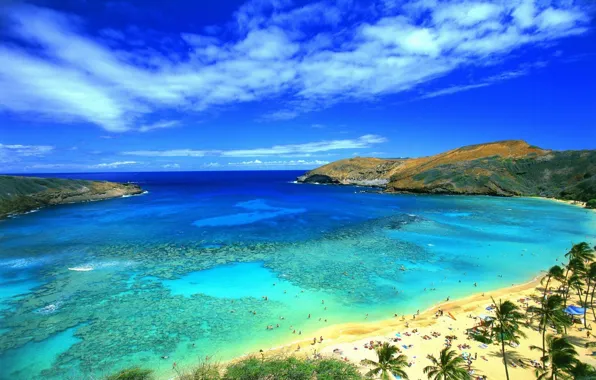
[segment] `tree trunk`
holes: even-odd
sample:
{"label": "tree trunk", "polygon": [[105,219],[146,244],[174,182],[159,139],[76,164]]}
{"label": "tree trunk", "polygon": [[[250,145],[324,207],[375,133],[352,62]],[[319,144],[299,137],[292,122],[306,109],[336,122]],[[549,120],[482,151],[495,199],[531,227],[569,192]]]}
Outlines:
{"label": "tree trunk", "polygon": [[546,319],[544,319],[544,324],[542,334],[542,349],[543,353],[542,360],[544,366],[546,363],[545,359],[546,357],[545,343],[546,327]]}
{"label": "tree trunk", "polygon": [[542,300],[542,305],[544,305],[548,289],[549,283],[551,278],[552,277],[548,276]]}
{"label": "tree trunk", "polygon": [[564,307],[565,309],[567,305],[567,301],[569,290],[570,290],[568,284],[567,285],[568,275],[570,270],[569,267],[569,263],[568,263],[564,281],[563,286],[566,288],[564,300]]}
{"label": "tree trunk", "polygon": [[500,334],[501,332],[502,350],[502,351],[504,363],[506,375],[506,379],[509,380],[508,368],[506,356],[505,351],[505,346],[504,337],[502,329],[501,328]]}
{"label": "tree trunk", "polygon": [[587,289],[585,293],[584,309],[584,327],[587,328],[587,317],[586,319],[587,311],[587,305],[588,295],[591,283],[591,278],[588,279],[588,284]]}
{"label": "tree trunk", "polygon": [[595,322],[596,322],[596,313],[595,311],[593,299],[594,299],[594,294],[596,290],[596,284],[595,284],[592,289],[590,302]]}
{"label": "tree trunk", "polygon": [[[563,284],[564,288],[566,289],[564,295],[564,304],[563,308],[565,309],[567,306],[567,301],[569,293],[570,288],[568,285],[568,279],[570,259],[567,266],[567,269],[565,274],[565,278]],[[567,331],[567,327],[565,326],[564,326],[564,332],[566,335]]]}

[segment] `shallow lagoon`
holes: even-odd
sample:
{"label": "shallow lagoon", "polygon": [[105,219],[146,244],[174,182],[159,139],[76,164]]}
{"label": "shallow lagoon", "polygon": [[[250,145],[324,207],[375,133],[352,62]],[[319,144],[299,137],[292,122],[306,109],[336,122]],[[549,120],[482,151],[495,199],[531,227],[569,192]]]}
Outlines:
{"label": "shallow lagoon", "polygon": [[[80,377],[80,373],[103,374],[125,366],[139,365],[156,369],[165,376],[170,375],[173,360],[183,369],[208,354],[222,360],[288,342],[332,323],[370,320],[415,312],[443,299],[523,282],[560,260],[573,241],[595,241],[596,213],[546,200],[475,197],[386,195],[366,192],[361,188],[291,184],[299,172],[233,172],[225,173],[131,173],[72,176],[137,182],[150,192],[146,195],[102,202],[60,206],[0,222],[0,379],[12,379]],[[280,326],[269,332],[267,325]]]}

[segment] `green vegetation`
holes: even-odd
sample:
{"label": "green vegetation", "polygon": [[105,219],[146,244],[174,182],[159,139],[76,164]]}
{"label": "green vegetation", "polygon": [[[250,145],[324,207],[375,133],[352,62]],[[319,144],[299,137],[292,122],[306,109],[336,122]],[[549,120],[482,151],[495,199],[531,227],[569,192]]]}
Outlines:
{"label": "green vegetation", "polygon": [[586,202],[586,206],[584,207],[591,209],[596,209],[596,199],[591,199]]}
{"label": "green vegetation", "polygon": [[386,342],[375,349],[378,359],[376,362],[372,360],[366,359],[362,361],[362,364],[373,367],[367,374],[367,376],[380,376],[381,379],[385,380],[389,380],[393,378],[393,375],[397,375],[405,379],[409,379],[404,369],[404,368],[408,366],[408,361],[406,355],[397,355],[399,351],[397,347]]}
{"label": "green vegetation", "polygon": [[506,159],[497,156],[448,164],[440,165],[430,170],[421,171],[413,177],[417,181],[423,182],[423,188],[431,192],[435,189],[448,193],[503,195],[507,196],[516,195],[552,197],[569,200],[587,201],[596,195],[596,176],[591,175],[596,172],[596,151],[577,152],[573,151],[553,152],[543,156],[527,156],[522,158]]}
{"label": "green vegetation", "polygon": [[506,377],[509,380],[508,363],[505,347],[505,342],[513,342],[519,344],[519,338],[525,336],[521,329],[521,322],[524,316],[519,310],[517,306],[510,301],[498,302],[497,304],[493,298],[493,303],[497,306],[495,311],[496,315],[494,331],[495,331],[495,339],[501,343],[501,350],[503,357],[503,361],[505,369]]}
{"label": "green vegetation", "polygon": [[277,379],[308,380],[312,379],[331,380],[339,379],[354,380],[363,379],[357,368],[352,364],[333,359],[306,360],[292,357],[286,358],[253,358],[243,360],[228,367],[226,372],[222,379],[227,380],[254,380]]}
{"label": "green vegetation", "polygon": [[125,369],[113,375],[108,376],[105,380],[152,380],[152,375],[151,377],[152,371],[150,370],[143,369],[136,367]]}
{"label": "green vegetation", "polygon": [[[249,357],[230,365],[224,369],[221,365],[207,361],[202,362],[191,371],[177,374],[176,380],[310,380],[314,379],[321,380],[363,380],[364,378],[359,372],[356,366],[350,363],[334,359],[302,359],[294,357],[280,358],[265,358]],[[107,377],[106,380],[151,380],[151,371],[136,368],[131,368]]]}
{"label": "green vegetation", "polygon": [[349,183],[359,184],[375,181],[379,187],[385,184],[388,192],[432,193],[439,194],[471,194],[509,196],[538,196],[586,202],[592,200],[590,207],[596,208],[596,150],[574,151],[551,151],[532,146],[522,141],[503,141],[492,143],[467,146],[432,156],[412,159],[386,160],[371,158],[364,158],[340,160],[313,170],[298,179],[303,182]]}
{"label": "green vegetation", "polygon": [[558,295],[553,295],[548,297],[544,297],[542,303],[541,307],[529,307],[528,311],[534,315],[534,318],[539,320],[539,329],[542,334],[542,346],[543,356],[546,356],[546,333],[549,327],[554,327],[557,332],[561,333],[565,327],[571,326],[571,321],[565,313],[563,307],[563,298]]}
{"label": "green vegetation", "polygon": [[[563,380],[571,379],[580,380],[596,379],[596,370],[590,365],[580,362],[573,340],[567,338],[566,329],[573,321],[563,311],[568,301],[579,301],[586,310],[590,308],[596,321],[593,299],[596,290],[596,263],[593,248],[584,242],[573,245],[566,255],[568,262],[562,266],[553,266],[546,274],[541,282],[546,288],[536,299],[540,305],[528,307],[526,316],[512,301],[492,300],[495,306],[495,318],[483,320],[479,325],[469,330],[469,335],[475,339],[500,344],[506,376],[509,380],[509,365],[518,360],[523,367],[522,359],[505,350],[506,344],[519,343],[525,336],[521,327],[537,327],[542,336],[542,345],[529,347],[541,352],[542,364],[532,363],[537,367],[535,375],[538,379]],[[362,369],[351,363],[331,358],[302,359],[294,357],[280,358],[250,357],[234,363],[225,368],[216,363],[204,362],[190,372],[178,373],[177,380],[336,380],[393,379],[395,375],[408,380],[408,359],[399,348],[388,343],[383,343],[375,348],[377,360],[362,360]],[[446,347],[436,356],[428,355],[431,365],[424,367],[423,371],[430,380],[467,380],[472,378],[472,359],[463,357],[458,351]],[[111,376],[106,380],[150,380],[150,371],[133,368]],[[596,342],[586,342],[586,347],[595,347]],[[560,285],[556,289],[551,286],[554,280]],[[547,330],[556,332],[547,336]],[[365,376],[360,371],[367,371]]]}
{"label": "green vegetation", "polygon": [[471,377],[465,367],[465,359],[460,356],[457,352],[447,347],[440,351],[439,360],[430,354],[428,358],[432,361],[432,365],[428,366],[423,369],[423,372],[427,375],[428,379],[435,380],[446,380],[450,379],[465,380],[470,380]]}
{"label": "green vegetation", "polygon": [[112,183],[103,181],[93,181],[69,179],[4,176],[0,176],[0,219],[12,214],[21,213],[49,205],[110,198],[127,194],[138,194],[143,191],[136,185]]}
{"label": "green vegetation", "polygon": [[[578,354],[571,344],[566,338],[549,335],[547,338],[547,351],[542,359],[545,364],[544,367],[536,370],[537,380],[547,379],[558,379],[565,378],[572,373],[579,362],[577,359]],[[534,349],[539,349],[541,348],[533,346]]]}
{"label": "green vegetation", "polygon": [[209,361],[202,361],[199,365],[188,372],[183,373],[178,375],[178,380],[219,380],[222,378],[221,374],[223,370],[222,366],[218,363]]}

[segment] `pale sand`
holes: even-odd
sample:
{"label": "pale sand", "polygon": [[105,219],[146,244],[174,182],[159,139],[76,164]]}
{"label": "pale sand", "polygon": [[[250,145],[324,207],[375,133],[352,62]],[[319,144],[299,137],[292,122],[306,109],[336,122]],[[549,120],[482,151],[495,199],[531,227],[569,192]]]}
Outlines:
{"label": "pale sand", "polygon": [[[459,352],[468,352],[473,356],[477,353],[477,360],[473,361],[472,367],[475,371],[475,375],[485,375],[490,379],[506,379],[500,351],[500,345],[492,344],[485,349],[479,347],[481,343],[473,340],[468,340],[464,332],[477,324],[478,320],[467,317],[481,315],[494,316],[494,312],[484,310],[492,303],[491,296],[496,300],[511,300],[521,307],[526,308],[518,300],[522,298],[541,295],[539,279],[536,279],[528,283],[483,294],[476,294],[469,297],[437,305],[421,313],[414,320],[412,315],[407,316],[405,321],[398,317],[383,321],[366,323],[351,323],[334,325],[320,330],[308,339],[281,347],[269,349],[264,354],[268,356],[287,355],[311,356],[315,353],[348,360],[360,366],[360,361],[365,358],[376,360],[375,351],[364,348],[364,344],[370,341],[387,341],[396,337],[396,333],[401,333],[401,341],[392,344],[398,345],[413,363],[411,367],[406,369],[410,379],[428,379],[423,373],[423,368],[431,363],[425,356],[433,353],[436,357],[445,344],[445,335],[455,335],[459,338],[453,341],[452,348]],[[541,334],[531,329],[523,329],[528,338],[522,339],[518,348],[507,347],[509,358],[522,358],[528,365],[530,360],[539,360],[542,351],[530,351],[530,345],[541,346]],[[583,326],[578,324],[567,330],[568,334],[580,355],[580,360],[596,366],[596,357],[588,356],[593,350],[584,348],[585,342],[596,340],[594,337],[586,338],[586,331],[580,331]],[[529,366],[524,370],[520,367],[514,368],[509,366],[510,379],[535,379],[534,369]],[[431,335],[432,331],[440,333],[441,337],[424,340],[423,335]],[[323,343],[312,344],[313,336],[324,338]],[[471,349],[459,350],[457,346],[464,343],[470,345]],[[435,318],[435,313],[439,308],[444,311],[443,317]],[[419,331],[408,337],[403,334],[414,329]],[[588,323],[593,322],[593,316],[589,310]],[[401,348],[402,344],[414,346],[407,349]],[[333,353],[334,349],[339,349],[342,353]],[[448,312],[454,316],[455,320],[448,316]],[[538,305],[530,300],[529,305]],[[361,367],[362,372],[366,372],[367,368]],[[410,328],[404,327],[407,321]],[[298,344],[302,348],[297,351]],[[482,359],[483,355],[487,360]]]}
{"label": "pale sand", "polygon": [[529,197],[532,198],[543,199],[560,203],[562,203],[574,206],[580,207],[586,210],[587,211],[591,211],[596,212],[596,209],[590,209],[586,208],[586,204],[587,202],[571,200],[564,200],[555,198],[541,197]]}

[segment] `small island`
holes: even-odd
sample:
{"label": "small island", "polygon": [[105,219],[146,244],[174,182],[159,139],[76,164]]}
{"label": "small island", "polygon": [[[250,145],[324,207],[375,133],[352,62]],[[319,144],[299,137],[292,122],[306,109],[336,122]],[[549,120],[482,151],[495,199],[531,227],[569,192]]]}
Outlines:
{"label": "small island", "polygon": [[136,184],[70,179],[12,176],[2,175],[0,179],[0,219],[17,214],[25,213],[45,206],[101,200],[140,194],[144,191]]}

